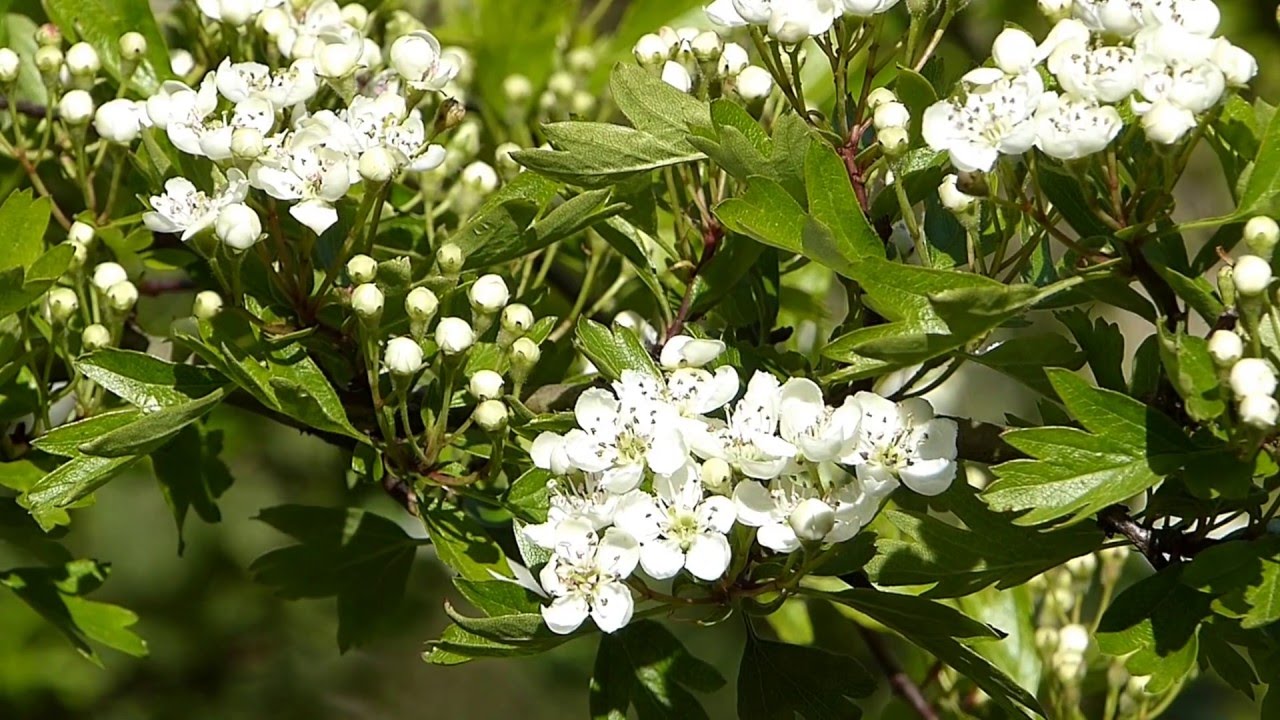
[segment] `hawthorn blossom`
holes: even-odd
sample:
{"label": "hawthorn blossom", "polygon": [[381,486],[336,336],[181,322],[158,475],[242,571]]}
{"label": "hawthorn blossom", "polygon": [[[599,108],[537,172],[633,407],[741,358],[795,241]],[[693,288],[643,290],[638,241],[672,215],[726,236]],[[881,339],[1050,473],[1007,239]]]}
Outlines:
{"label": "hawthorn blossom", "polygon": [[1036,115],[1036,146],[1047,155],[1060,159],[1071,160],[1082,158],[1102,151],[1113,141],[1123,127],[1119,112],[1113,107],[1069,95],[1060,96],[1051,92],[1043,96]]}
{"label": "hawthorn blossom", "polygon": [[205,120],[216,109],[218,98],[216,86],[212,76],[206,76],[198,90],[176,81],[165,81],[157,92],[146,100],[146,110],[153,126],[166,132],[171,143],[181,151],[193,155],[201,155],[199,136]]}
{"label": "hawthorn blossom", "polygon": [[1049,58],[1048,67],[1055,76],[1064,90],[1079,97],[1097,100],[1104,103],[1114,103],[1126,99],[1137,89],[1141,76],[1138,58],[1134,49],[1124,46],[1106,46],[1091,50],[1083,43],[1061,45]]}
{"label": "hawthorn blossom", "polygon": [[830,408],[824,402],[821,390],[814,381],[803,378],[792,378],[781,387],[779,407],[781,436],[798,448],[798,455],[812,462],[825,462],[834,460],[848,452],[857,432],[860,419],[860,410],[852,398],[847,398],[839,408]]}
{"label": "hawthorn blossom", "polygon": [[444,55],[439,42],[431,33],[424,31],[415,31],[399,38],[391,45],[389,61],[392,67],[410,87],[419,90],[439,91],[457,76],[460,68],[451,58]]}
{"label": "hawthorn blossom", "polygon": [[858,478],[866,484],[891,485],[899,481],[915,492],[930,496],[946,491],[957,472],[956,455],[957,424],[950,419],[934,418],[933,407],[924,399],[913,399],[897,404],[873,393],[859,392],[854,398],[862,412],[858,439],[854,450],[839,460],[842,464],[854,466]]}
{"label": "hawthorn blossom", "polygon": [[711,581],[722,577],[731,562],[731,550],[726,534],[734,524],[736,513],[732,501],[720,495],[706,496],[699,474],[695,466],[687,465],[674,474],[655,476],[652,494],[637,489],[622,497],[617,506],[616,526],[634,536],[641,545],[639,562],[647,574],[656,579],[673,578],[683,567],[700,580]]}
{"label": "hawthorn blossom", "polygon": [[181,177],[170,178],[165,184],[166,194],[149,198],[152,210],[144,214],[143,221],[148,229],[160,233],[178,234],[184,242],[214,225],[221,210],[227,206],[243,202],[247,196],[248,184],[243,173],[234,168],[227,171],[227,184],[211,196],[200,190],[188,179]]}
{"label": "hawthorn blossom", "polygon": [[879,499],[869,495],[864,498],[856,481],[825,488],[818,478],[794,476],[775,479],[766,484],[754,481],[743,481],[734,488],[733,499],[738,523],[758,528],[757,540],[761,545],[776,552],[789,553],[798,550],[805,541],[829,544],[842,542],[854,536],[869,519],[867,510],[878,508]]}
{"label": "hawthorn blossom", "polygon": [[746,392],[728,415],[728,421],[709,420],[699,428],[688,430],[689,443],[695,453],[704,459],[717,458],[725,461],[748,477],[765,480],[777,477],[790,465],[796,453],[795,446],[778,436],[780,404],[780,383],[769,373],[757,372],[749,382]]}
{"label": "hawthorn blossom", "polygon": [[631,619],[634,609],[634,601],[625,581],[632,573],[639,561],[640,551],[635,538],[620,529],[610,527],[601,537],[584,521],[570,520],[558,525],[552,557],[538,575],[543,590],[552,598],[550,605],[542,607],[541,614],[549,629],[558,634],[569,634],[577,630],[589,616],[603,632],[612,633],[624,627]]}
{"label": "hawthorn blossom", "polygon": [[272,72],[267,66],[254,62],[232,63],[229,58],[224,60],[213,74],[215,86],[222,97],[233,103],[240,103],[252,97],[260,97],[268,100],[277,111],[287,109],[306,102],[316,95],[319,89],[314,64],[311,60],[296,60],[287,67]]}
{"label": "hawthorn blossom", "polygon": [[963,77],[967,92],[965,97],[940,101],[926,110],[923,119],[923,134],[928,145],[936,151],[948,151],[952,163],[957,169],[967,172],[992,170],[1000,155],[1021,155],[1034,145],[1036,137],[1034,115],[1043,94],[1043,82],[1036,70],[1017,76],[1009,76],[996,68],[978,68]]}
{"label": "hawthorn blossom", "polygon": [[602,486],[596,476],[586,475],[577,480],[555,479],[548,481],[549,505],[547,519],[544,523],[525,525],[522,530],[524,536],[534,544],[547,549],[554,549],[557,529],[562,523],[574,520],[587,523],[593,531],[600,531],[613,524],[619,505],[620,496],[610,492]]}
{"label": "hawthorn blossom", "polygon": [[338,216],[334,204],[346,195],[356,176],[353,159],[347,154],[325,145],[329,138],[322,127],[312,124],[294,132],[283,147],[277,148],[260,158],[250,169],[249,177],[251,184],[279,200],[297,201],[290,209],[290,215],[319,235],[337,222]]}
{"label": "hawthorn blossom", "polygon": [[627,492],[640,483],[646,467],[658,474],[673,474],[687,462],[689,453],[674,408],[660,401],[661,389],[658,381],[634,371],[625,371],[620,382],[614,383],[613,392],[601,389],[589,389],[580,396],[574,409],[579,428],[565,435],[565,450],[571,462],[585,472],[600,473],[602,485],[614,492]]}

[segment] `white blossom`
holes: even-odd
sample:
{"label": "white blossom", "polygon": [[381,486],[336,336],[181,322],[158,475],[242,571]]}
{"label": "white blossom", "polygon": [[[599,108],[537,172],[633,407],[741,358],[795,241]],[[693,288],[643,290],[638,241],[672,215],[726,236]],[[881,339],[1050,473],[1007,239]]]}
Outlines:
{"label": "white blossom", "polygon": [[736,513],[732,501],[722,496],[707,497],[696,466],[686,465],[672,475],[657,475],[653,482],[653,494],[638,490],[631,491],[619,501],[615,521],[617,527],[631,534],[641,544],[640,563],[647,574],[656,579],[673,578],[683,567],[699,580],[712,581],[722,577],[731,562],[731,548],[725,535],[733,526]]}
{"label": "white blossom", "polygon": [[233,168],[227,172],[227,184],[211,196],[200,190],[188,179],[181,177],[172,178],[165,183],[165,195],[151,197],[150,202],[152,210],[144,214],[143,219],[145,226],[153,232],[179,234],[184,242],[214,225],[220,211],[228,205],[243,202],[247,195],[248,184],[242,172]]}
{"label": "white blossom", "polygon": [[459,68],[451,59],[443,55],[438,40],[431,34],[425,31],[416,31],[400,37],[392,44],[390,52],[390,64],[411,87],[420,90],[440,90],[457,75]]}
{"label": "white blossom", "polygon": [[1051,92],[1043,95],[1036,114],[1036,146],[1047,155],[1058,159],[1073,160],[1089,156],[1105,149],[1119,133],[1123,126],[1119,112],[1113,107],[1070,95],[1062,96]]}
{"label": "white blossom", "polygon": [[1001,154],[1018,155],[1026,152],[1034,145],[1036,134],[1034,115],[1043,93],[1043,81],[1035,71],[1017,76],[1008,76],[995,68],[980,68],[966,75],[964,79],[969,94],[962,99],[943,100],[927,109],[923,119],[923,134],[928,145],[935,150],[948,152],[955,168],[966,172],[991,170]]}
{"label": "white blossom", "polygon": [[781,436],[797,448],[799,457],[814,462],[829,462],[848,453],[856,436],[862,412],[852,398],[847,398],[841,406],[833,409],[825,404],[821,390],[814,381],[803,378],[792,378],[781,387],[779,407]]}
{"label": "white blossom", "polygon": [[552,599],[551,605],[542,607],[542,615],[549,629],[558,634],[568,634],[576,631],[589,616],[602,631],[611,633],[625,626],[631,619],[634,609],[634,599],[624,581],[631,575],[639,561],[639,545],[632,536],[616,528],[609,528],[601,538],[587,523],[577,520],[569,520],[557,526],[552,558],[540,572],[539,579],[544,590]]}
{"label": "white blossom", "polygon": [[1080,97],[1093,99],[1106,103],[1115,103],[1129,97],[1137,89],[1141,76],[1139,63],[1134,49],[1123,46],[1107,46],[1091,50],[1082,43],[1061,45],[1049,58],[1048,66],[1065,91]]}
{"label": "white blossom", "polygon": [[692,450],[704,459],[717,458],[725,461],[748,477],[765,480],[777,477],[790,465],[797,451],[796,447],[777,435],[781,400],[779,381],[768,373],[757,372],[749,382],[746,392],[728,415],[728,423],[715,420],[708,421],[699,428],[686,430]]}
{"label": "white blossom", "polygon": [[253,186],[280,200],[297,201],[290,209],[290,215],[319,236],[338,221],[338,214],[333,204],[345,196],[357,175],[350,156],[327,145],[331,138],[321,125],[313,125],[297,131],[290,135],[284,147],[268,152],[250,168],[249,178]]}
{"label": "white blossom", "polygon": [[889,484],[899,481],[915,492],[925,495],[936,495],[948,489],[956,474],[956,451],[957,427],[954,420],[935,418],[931,405],[923,399],[913,399],[897,404],[872,393],[860,392],[854,397],[862,412],[856,448],[840,460],[843,464],[855,466],[858,478],[866,483]]}
{"label": "white blossom", "polygon": [[123,145],[127,145],[135,141],[143,129],[151,124],[144,103],[122,98],[106,102],[97,109],[94,119],[94,127],[99,136],[111,142]]}
{"label": "white blossom", "polygon": [[[865,492],[860,482],[846,476],[843,482],[822,483],[820,478],[798,476],[773,479],[767,484],[749,480],[741,482],[734,488],[733,499],[739,523],[758,528],[757,540],[761,545],[776,552],[789,553],[799,549],[805,539],[829,544],[843,542],[854,536],[872,518],[884,494]],[[813,537],[815,510],[813,500],[825,504],[830,512],[830,527],[821,537]],[[803,538],[796,533],[797,526],[807,535]]]}

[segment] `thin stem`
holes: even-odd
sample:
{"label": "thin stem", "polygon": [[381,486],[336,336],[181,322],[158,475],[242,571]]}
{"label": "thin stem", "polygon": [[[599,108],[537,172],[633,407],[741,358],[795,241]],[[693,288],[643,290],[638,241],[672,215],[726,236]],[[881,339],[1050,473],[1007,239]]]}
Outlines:
{"label": "thin stem", "polygon": [[883,638],[877,633],[859,624],[858,629],[860,635],[884,673],[892,690],[909,705],[922,720],[938,720],[939,716],[921,690],[905,671],[889,649]]}
{"label": "thin stem", "polygon": [[592,252],[588,264],[584,278],[573,306],[569,313],[550,336],[551,342],[557,342],[573,330],[588,301],[591,288],[594,283],[596,275],[603,261],[605,253],[601,252]]}

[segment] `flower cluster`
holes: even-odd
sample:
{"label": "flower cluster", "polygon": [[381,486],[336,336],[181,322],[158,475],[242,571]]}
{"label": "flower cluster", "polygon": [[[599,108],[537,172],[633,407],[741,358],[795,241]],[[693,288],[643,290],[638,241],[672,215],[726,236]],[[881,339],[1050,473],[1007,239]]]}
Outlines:
{"label": "flower cluster", "polygon": [[[922,126],[926,142],[935,150],[948,152],[953,165],[961,171],[990,171],[1001,155],[1022,155],[1034,147],[1051,157],[1070,161],[1104,151],[1123,129],[1121,106],[1126,101],[1152,143],[1175,144],[1197,126],[1202,116],[1221,102],[1228,88],[1246,85],[1258,71],[1256,59],[1224,38],[1214,38],[1220,14],[1212,0],[1077,0],[1073,2],[1041,2],[1041,7],[1059,21],[1041,43],[1022,30],[1007,29],[997,37],[992,50],[992,66],[975,69],[963,77],[959,94],[929,107]],[[1047,88],[1040,67],[1047,69],[1054,85]]]}
{"label": "flower cluster", "polygon": [[751,64],[750,55],[742,45],[724,41],[718,33],[689,27],[673,28],[664,26],[656,33],[646,34],[639,39],[633,49],[634,58],[641,66],[653,69],[670,85],[688,94],[717,82],[723,91],[732,91],[749,106],[758,107],[770,96],[774,88],[773,78],[765,68]]}
{"label": "flower cluster", "polygon": [[[208,19],[267,40],[286,62],[279,67],[225,59],[193,85],[170,80],[144,101],[114,100],[97,109],[94,126],[101,137],[123,146],[133,143],[145,128],[156,128],[181,153],[210,160],[224,171],[225,182],[214,188],[198,188],[190,178],[171,178],[163,195],[153,197],[144,221],[153,231],[178,234],[186,240],[212,227],[225,244],[238,251],[252,246],[261,234],[261,222],[245,199],[250,188],[290,204],[290,215],[318,235],[338,222],[336,203],[362,182],[378,188],[405,171],[419,173],[440,167],[446,159],[446,148],[430,141],[434,133],[417,107],[426,96],[449,87],[464,62],[457,52],[446,52],[432,35],[420,29],[398,35],[386,51],[364,33],[369,14],[359,5],[340,6],[331,0],[309,3],[303,10],[282,2],[239,0],[201,0],[199,7]],[[337,110],[315,105],[328,88],[343,100]]]}
{"label": "flower cluster", "polygon": [[728,364],[709,369],[725,348],[721,342],[676,335],[660,349],[661,377],[628,370],[609,388],[588,388],[574,407],[577,427],[564,434],[542,433],[529,448],[534,464],[553,473],[547,522],[523,527],[526,540],[553,552],[541,575],[542,589],[553,598],[543,615],[553,632],[571,633],[590,615],[605,632],[623,627],[632,615],[633,601],[625,583],[637,566],[653,580],[668,580],[683,572],[707,583],[721,579],[732,565],[730,532],[736,524],[756,529],[756,542],[778,554],[849,540],[872,520],[885,498],[900,485],[929,496],[946,490],[956,475],[956,424],[934,416],[930,404],[918,398],[898,403],[862,391],[836,407],[826,405],[820,388],[810,380],[795,377],[782,384],[769,373],[756,372],[739,399],[739,373]]}
{"label": "flower cluster", "polygon": [[[1243,325],[1236,330],[1218,329],[1209,338],[1208,349],[1234,399],[1237,418],[1244,426],[1261,431],[1272,431],[1280,420],[1280,404],[1275,397],[1278,383],[1275,368],[1274,342],[1268,343],[1263,340],[1268,331],[1274,340],[1276,323],[1280,322],[1274,298],[1270,294],[1274,279],[1271,261],[1276,245],[1280,242],[1280,226],[1271,217],[1259,216],[1251,220],[1245,227],[1245,241],[1252,253],[1239,256],[1232,266],[1224,268],[1218,280],[1224,300],[1235,304]],[[1273,352],[1270,360],[1266,356],[1268,351]]]}
{"label": "flower cluster", "polygon": [[714,0],[705,10],[712,23],[729,28],[752,25],[765,27],[770,36],[783,43],[794,44],[826,33],[840,16],[868,17],[886,12],[899,4],[899,0]]}

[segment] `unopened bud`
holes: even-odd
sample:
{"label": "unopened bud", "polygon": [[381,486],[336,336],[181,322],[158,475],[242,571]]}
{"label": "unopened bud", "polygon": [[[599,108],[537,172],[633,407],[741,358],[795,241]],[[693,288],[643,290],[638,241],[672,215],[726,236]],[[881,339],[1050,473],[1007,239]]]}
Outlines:
{"label": "unopened bud", "polygon": [[1237,259],[1233,268],[1233,275],[1236,291],[1243,297],[1249,298],[1259,296],[1265,293],[1272,280],[1272,270],[1269,262],[1255,255],[1246,255]]}
{"label": "unopened bud", "polygon": [[707,31],[699,34],[691,41],[690,46],[694,56],[700,63],[715,63],[720,57],[724,48],[724,43],[718,33]]}
{"label": "unopened bud", "polygon": [[107,347],[111,345],[111,335],[109,330],[101,324],[92,324],[84,329],[81,337],[82,347],[85,352],[92,352]]}
{"label": "unopened bud", "polygon": [[117,313],[127,313],[136,305],[139,295],[137,288],[132,282],[126,280],[112,286],[107,290],[106,295],[108,306]]}
{"label": "unopened bud", "polygon": [[506,429],[509,417],[509,413],[505,404],[499,400],[486,400],[477,406],[473,415],[476,425],[489,433],[497,433]]}
{"label": "unopened bud", "polygon": [[790,514],[788,520],[790,527],[801,540],[812,542],[820,541],[835,528],[835,512],[827,502],[817,498],[808,498],[800,503]]}
{"label": "unopened bud", "polygon": [[465,262],[465,258],[460,247],[452,243],[445,243],[436,251],[436,261],[441,273],[447,276],[456,276],[462,269]]}
{"label": "unopened bud", "polygon": [[38,27],[35,34],[35,39],[38,45],[43,46],[50,46],[57,47],[61,45],[63,41],[63,35],[59,27],[52,23],[45,23]]}
{"label": "unopened bud", "polygon": [[1256,358],[1244,358],[1234,364],[1230,372],[1229,383],[1234,394],[1239,398],[1257,395],[1269,396],[1274,395],[1277,387],[1277,379],[1269,364],[1264,360]]}
{"label": "unopened bud", "polygon": [[17,53],[8,48],[0,48],[0,81],[7,84],[16,81],[20,73],[21,65],[21,58]]}
{"label": "unopened bud", "polygon": [[898,102],[898,98],[894,92],[886,87],[880,87],[873,90],[868,94],[867,103],[871,109],[876,110],[883,105],[889,103]]}
{"label": "unopened bud", "polygon": [[704,462],[700,469],[700,481],[705,488],[714,493],[726,493],[730,488],[730,483],[733,474],[732,469],[725,460],[717,458],[711,458]]}
{"label": "unopened bud", "polygon": [[62,120],[72,127],[79,127],[85,125],[93,118],[96,107],[92,98],[89,93],[83,90],[76,89],[65,93],[58,104],[58,113]]}
{"label": "unopened bud", "polygon": [[369,16],[369,12],[363,5],[353,2],[341,7],[341,18],[347,24],[357,29],[364,29],[368,22]]}
{"label": "unopened bud", "polygon": [[101,62],[98,54],[92,45],[85,42],[78,42],[69,48],[65,56],[65,62],[68,70],[74,77],[93,77],[101,68]]}
{"label": "unopened bud", "polygon": [[56,325],[64,323],[75,314],[79,307],[79,301],[75,291],[64,287],[59,287],[51,290],[46,299],[46,304],[50,320]]}
{"label": "unopened bud", "polygon": [[362,179],[370,183],[380,185],[387,182],[394,176],[398,169],[397,160],[390,150],[380,146],[374,146],[361,154],[358,163],[358,170]]}
{"label": "unopened bud", "polygon": [[92,245],[96,235],[95,230],[93,226],[81,221],[75,221],[72,225],[67,234],[67,239],[73,242],[77,242],[86,246]]}
{"label": "unopened bud", "polygon": [[505,307],[502,313],[501,322],[501,329],[515,338],[523,336],[531,328],[535,321],[533,313],[529,307],[523,304],[515,303]]}
{"label": "unopened bud", "polygon": [[496,169],[503,179],[509,181],[515,177],[521,172],[522,168],[516,161],[513,156],[514,153],[519,152],[522,148],[517,144],[508,142],[500,145],[495,149],[494,157]]}
{"label": "unopened bud", "polygon": [[1238,403],[1238,411],[1241,422],[1251,427],[1261,430],[1270,430],[1276,427],[1277,420],[1280,416],[1280,404],[1270,395],[1255,394],[1243,397]]}
{"label": "unopened bud", "polygon": [[192,313],[194,317],[200,320],[210,320],[217,316],[221,311],[223,307],[223,299],[217,292],[205,290],[197,294],[194,300]]}
{"label": "unopened bud", "polygon": [[647,34],[640,37],[633,48],[633,54],[638,64],[647,67],[656,67],[671,57],[671,45],[657,34]]}
{"label": "unopened bud", "polygon": [[1258,216],[1253,218],[1246,224],[1243,235],[1245,242],[1249,249],[1262,258],[1271,259],[1274,250],[1280,239],[1280,227],[1274,219],[1266,216]]}
{"label": "unopened bud", "polygon": [[366,283],[358,286],[352,291],[351,300],[352,309],[361,320],[367,324],[374,324],[380,319],[384,306],[385,299],[381,290],[375,285],[371,283]]}
{"label": "unopened bud", "polygon": [[354,284],[361,285],[373,282],[377,277],[378,264],[372,257],[362,254],[357,254],[348,260],[346,267],[348,277]]}
{"label": "unopened bud", "polygon": [[1213,332],[1208,341],[1208,350],[1215,364],[1223,368],[1230,368],[1243,357],[1244,348],[1242,339],[1234,332],[1227,330],[1218,330]]}
{"label": "unopened bud", "polygon": [[734,87],[737,93],[747,104],[756,104],[764,102],[773,93],[774,83],[772,75],[762,67],[753,65],[745,68],[736,75]]}
{"label": "unopened bud", "polygon": [[139,32],[127,32],[120,36],[118,43],[121,56],[125,61],[138,61],[147,53],[148,45],[146,38]]}
{"label": "unopened bud", "polygon": [[517,107],[522,107],[528,104],[532,97],[534,89],[532,83],[525,75],[514,74],[506,77],[502,84],[504,96],[509,103]]}
{"label": "unopened bud", "polygon": [[878,137],[884,152],[889,158],[897,158],[903,156],[910,147],[910,139],[907,129],[899,127],[890,127],[880,132]]}
{"label": "unopened bud", "polygon": [[894,101],[889,101],[881,104],[874,110],[873,123],[876,129],[882,133],[891,128],[909,128],[911,117],[910,112],[904,104]]}
{"label": "unopened bud", "polygon": [[505,382],[502,376],[493,370],[480,370],[470,377],[469,384],[469,390],[472,396],[481,401],[501,398],[504,393],[504,386]]}
{"label": "unopened bud", "polygon": [[231,136],[231,152],[235,158],[243,160],[254,160],[260,157],[265,151],[265,137],[262,132],[254,128],[242,127],[234,129]]}
{"label": "unopened bud", "polygon": [[470,324],[465,320],[455,317],[446,317],[441,319],[436,328],[435,337],[438,347],[447,355],[455,355],[466,351],[475,343],[475,334]]}
{"label": "unopened bud", "polygon": [[82,243],[72,240],[67,241],[73,247],[73,257],[68,269],[68,271],[77,271],[84,267],[88,259],[88,247]]}
{"label": "unopened bud", "polygon": [[424,353],[420,345],[414,339],[406,337],[397,337],[389,340],[386,346],[383,359],[386,367],[394,375],[405,377],[417,373],[424,364]]}
{"label": "unopened bud", "polygon": [[433,126],[433,136],[438,136],[461,125],[466,116],[466,108],[462,103],[453,98],[447,98],[438,108]]}
{"label": "unopened bud", "polygon": [[509,356],[513,375],[518,381],[523,381],[537,364],[541,356],[538,344],[526,337],[521,337],[512,343]]}
{"label": "unopened bud", "polygon": [[692,90],[693,84],[693,80],[688,70],[682,65],[673,61],[668,61],[663,66],[661,74],[661,79],[667,84],[683,93],[688,93]]}
{"label": "unopened bud", "polygon": [[570,71],[583,76],[591,74],[597,66],[598,62],[596,51],[589,47],[580,47],[574,49],[567,54],[566,59],[566,64]]}
{"label": "unopened bud", "polygon": [[54,76],[61,70],[63,63],[63,53],[58,47],[50,45],[39,48],[34,55],[34,61],[37,68],[46,76]]}
{"label": "unopened bud", "polygon": [[487,274],[477,279],[469,288],[468,295],[472,309],[477,313],[489,315],[498,312],[509,302],[510,292],[504,280],[496,274]]}
{"label": "unopened bud", "polygon": [[958,187],[958,176],[954,174],[948,174],[939,188],[939,199],[943,207],[954,214],[961,215],[968,213],[977,202],[976,198],[961,191]]}
{"label": "unopened bud", "polygon": [[120,265],[113,262],[107,262],[97,265],[94,269],[91,281],[94,286],[100,291],[105,293],[110,288],[115,285],[128,279],[127,271]]}

